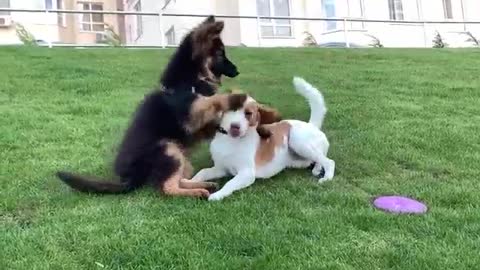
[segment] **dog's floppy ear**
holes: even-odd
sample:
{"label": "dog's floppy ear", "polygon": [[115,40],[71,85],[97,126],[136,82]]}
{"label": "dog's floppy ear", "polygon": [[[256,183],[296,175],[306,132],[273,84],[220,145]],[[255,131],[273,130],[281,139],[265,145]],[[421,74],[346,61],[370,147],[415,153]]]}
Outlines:
{"label": "dog's floppy ear", "polygon": [[267,139],[271,137],[272,133],[270,130],[261,125],[258,125],[256,129],[259,136],[263,139]]}
{"label": "dog's floppy ear", "polygon": [[265,105],[259,104],[258,107],[258,112],[260,115],[260,125],[274,123],[279,121],[282,120],[280,113],[275,109],[269,107]]}

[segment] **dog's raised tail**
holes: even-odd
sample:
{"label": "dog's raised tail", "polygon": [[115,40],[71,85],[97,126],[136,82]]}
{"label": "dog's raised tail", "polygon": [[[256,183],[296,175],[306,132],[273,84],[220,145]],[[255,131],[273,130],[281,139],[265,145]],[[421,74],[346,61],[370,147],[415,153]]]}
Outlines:
{"label": "dog's raised tail", "polygon": [[309,104],[311,111],[309,122],[319,128],[321,128],[327,109],[325,103],[324,98],[320,91],[302,78],[298,77],[294,77],[293,82],[296,91],[301,95],[305,97]]}
{"label": "dog's raised tail", "polygon": [[59,171],[56,175],[66,184],[72,188],[79,191],[88,193],[111,194],[121,194],[130,192],[140,187],[140,185],[129,181],[114,182],[112,181],[104,181],[74,174],[69,172]]}

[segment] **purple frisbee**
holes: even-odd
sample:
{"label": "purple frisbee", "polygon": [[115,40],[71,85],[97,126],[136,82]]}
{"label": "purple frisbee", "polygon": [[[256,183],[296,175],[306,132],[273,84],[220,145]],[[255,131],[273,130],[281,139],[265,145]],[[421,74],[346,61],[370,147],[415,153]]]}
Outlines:
{"label": "purple frisbee", "polygon": [[427,210],[427,206],[420,202],[407,197],[399,196],[380,196],[373,201],[373,205],[377,208],[391,213],[408,214],[424,214]]}

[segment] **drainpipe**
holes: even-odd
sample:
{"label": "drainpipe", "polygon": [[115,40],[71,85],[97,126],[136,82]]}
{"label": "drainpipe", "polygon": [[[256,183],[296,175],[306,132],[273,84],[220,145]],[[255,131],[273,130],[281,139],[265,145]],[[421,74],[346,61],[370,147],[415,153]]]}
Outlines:
{"label": "drainpipe", "polygon": [[[423,10],[422,7],[422,1],[420,0],[416,0],[417,9],[417,13],[418,19],[424,21]],[[424,22],[422,24],[424,39],[424,46],[427,47],[428,47],[427,38],[427,34],[426,23]]]}

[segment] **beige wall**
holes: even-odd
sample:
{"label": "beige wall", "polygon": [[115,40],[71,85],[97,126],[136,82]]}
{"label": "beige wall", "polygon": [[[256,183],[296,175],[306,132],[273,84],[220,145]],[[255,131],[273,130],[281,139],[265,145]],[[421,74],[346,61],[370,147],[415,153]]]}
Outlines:
{"label": "beige wall", "polygon": [[[61,42],[69,43],[86,44],[92,44],[96,43],[96,32],[85,32],[80,30],[80,22],[81,14],[66,14],[66,27],[59,25],[60,36]],[[64,9],[81,9],[77,4],[82,2],[103,3],[103,10],[111,10],[116,11],[118,7],[117,6],[117,0],[84,0],[80,1],[74,0],[64,0]],[[119,33],[119,23],[118,25],[119,18],[115,15],[104,15],[104,22],[110,25],[114,28],[117,33]]]}

